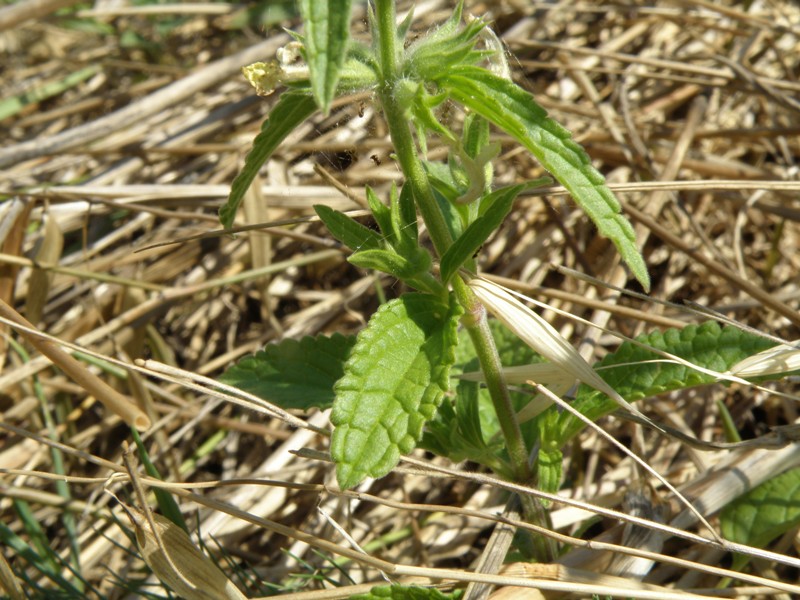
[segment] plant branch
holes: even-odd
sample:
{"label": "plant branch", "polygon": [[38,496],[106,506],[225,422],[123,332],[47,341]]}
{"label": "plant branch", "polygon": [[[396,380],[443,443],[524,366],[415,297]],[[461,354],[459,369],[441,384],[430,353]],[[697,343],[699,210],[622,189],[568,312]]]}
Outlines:
{"label": "plant branch", "polygon": [[397,101],[395,89],[399,81],[399,59],[395,9],[395,3],[390,0],[378,0],[376,4],[376,19],[379,30],[372,35],[378,35],[381,71],[379,94],[397,159],[411,189],[418,208],[427,227],[434,246],[439,256],[443,255],[453,242],[451,234],[419,157],[417,148],[403,108]]}
{"label": "plant branch", "polygon": [[508,451],[512,464],[514,479],[519,482],[530,483],[532,477],[528,457],[528,452],[503,374],[502,367],[495,343],[488,325],[486,310],[464,282],[456,276],[453,280],[453,288],[460,302],[466,311],[466,315],[462,318],[462,322],[467,329],[479,359],[482,372],[495,409],[502,432],[508,447]]}

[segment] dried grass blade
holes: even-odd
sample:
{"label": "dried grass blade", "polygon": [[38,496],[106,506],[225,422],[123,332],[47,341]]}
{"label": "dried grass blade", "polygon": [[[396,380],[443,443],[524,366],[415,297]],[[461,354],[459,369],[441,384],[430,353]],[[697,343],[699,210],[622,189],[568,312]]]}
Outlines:
{"label": "dried grass blade", "polygon": [[[37,324],[41,319],[48,295],[53,276],[52,272],[34,267],[30,277],[25,307],[25,314],[28,320]],[[54,218],[48,216],[45,220],[44,235],[36,255],[35,263],[57,264],[61,256],[64,240],[63,235]]]}

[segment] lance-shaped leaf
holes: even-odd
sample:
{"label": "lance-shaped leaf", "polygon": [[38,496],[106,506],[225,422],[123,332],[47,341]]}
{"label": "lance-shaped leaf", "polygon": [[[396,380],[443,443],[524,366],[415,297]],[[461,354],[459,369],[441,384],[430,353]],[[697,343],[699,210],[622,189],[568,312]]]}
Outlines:
{"label": "lance-shaped leaf", "polygon": [[340,76],[340,72],[348,51],[351,8],[351,0],[301,0],[300,8],[305,26],[305,40],[307,60],[309,68],[312,91],[318,105],[327,117],[336,92]]}
{"label": "lance-shaped leaf", "polygon": [[539,161],[568,191],[595,224],[600,232],[613,242],[637,279],[645,289],[649,289],[649,276],[643,259],[637,248],[634,229],[620,211],[620,204],[605,183],[605,179],[593,166],[584,149],[571,138],[570,132],[548,117],[546,111],[538,105],[530,94],[512,82],[479,67],[461,66],[444,71],[436,77],[436,82],[457,101],[502,129],[527,148]]}
{"label": "lance-shaped leaf", "polygon": [[314,210],[334,237],[352,250],[357,251],[363,249],[369,249],[376,250],[382,248],[381,236],[376,232],[362,225],[344,213],[324,205],[313,205]]}
{"label": "lance-shaped leaf", "polygon": [[494,192],[482,201],[487,203],[488,208],[484,214],[469,225],[462,235],[449,247],[442,257],[440,264],[441,275],[442,281],[447,282],[457,269],[474,255],[488,238],[500,225],[509,212],[514,200],[521,190],[525,188],[523,184],[503,188]]}
{"label": "lance-shaped leaf", "polygon": [[316,105],[313,98],[306,93],[298,92],[287,92],[282,95],[263,124],[260,132],[254,140],[253,147],[246,157],[244,166],[233,182],[228,200],[221,208],[219,212],[220,221],[224,228],[228,229],[232,226],[236,212],[244,196],[261,167],[265,163],[280,144],[293,130],[316,111]]}
{"label": "lance-shaped leaf", "polygon": [[366,477],[380,477],[390,472],[398,462],[402,454],[410,452],[421,438],[423,425],[432,418],[449,386],[449,370],[455,359],[456,329],[459,311],[454,301],[449,306],[431,295],[411,293],[384,304],[373,316],[365,329],[361,332],[346,364],[344,375],[335,386],[336,396],[331,417],[334,428],[331,444],[331,455],[336,465],[338,483],[344,489],[354,487]]}

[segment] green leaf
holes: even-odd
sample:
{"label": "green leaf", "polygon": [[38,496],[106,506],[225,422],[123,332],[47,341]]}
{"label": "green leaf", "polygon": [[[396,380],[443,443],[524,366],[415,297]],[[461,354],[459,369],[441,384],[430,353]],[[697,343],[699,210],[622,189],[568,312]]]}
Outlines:
{"label": "green leaf", "polygon": [[410,452],[420,440],[424,423],[433,417],[449,385],[449,372],[454,360],[454,348],[457,342],[456,327],[460,311],[453,299],[449,306],[429,294],[410,293],[382,305],[359,336],[344,369],[344,375],[335,386],[336,397],[331,417],[334,428],[331,444],[331,455],[336,465],[338,482],[343,489],[352,488],[366,477],[380,477],[390,472],[399,461],[401,454]]}
{"label": "green leaf", "polygon": [[[176,525],[188,533],[189,529],[183,517],[183,513],[174,497],[164,489],[156,487],[153,491],[162,514]],[[163,480],[163,479],[157,468],[153,463],[150,458],[145,445],[135,427],[131,427],[131,433],[138,450],[140,460],[145,468],[145,472],[151,477],[158,480]],[[157,494],[155,490],[160,490]]]}
{"label": "green leaf", "polygon": [[613,242],[637,279],[645,289],[649,289],[649,277],[646,266],[636,244],[635,232],[626,218],[620,213],[621,207],[610,189],[606,186],[604,177],[595,169],[582,147],[572,140],[570,132],[548,117],[546,111],[536,103],[530,94],[512,82],[479,67],[459,66],[441,72],[434,76],[435,81],[450,93],[451,97],[504,130],[528,149],[537,159],[569,192],[603,234]]}
{"label": "green leaf", "polygon": [[493,232],[498,228],[509,212],[516,197],[526,186],[523,184],[501,188],[480,201],[488,203],[488,208],[484,214],[469,225],[462,235],[447,249],[440,262],[441,276],[442,281],[446,283],[464,262],[471,259]]}
{"label": "green leaf", "polygon": [[560,489],[562,473],[563,454],[560,448],[550,446],[541,448],[538,454],[536,466],[537,472],[537,487],[542,491],[549,493],[556,493]]}
{"label": "green leaf", "polygon": [[[460,380],[456,389],[456,399],[450,408],[447,401],[443,403],[435,419],[428,427],[430,435],[425,438],[425,447],[433,450],[441,446],[448,446],[448,450],[436,453],[449,457],[457,462],[466,458],[487,466],[500,473],[504,467],[501,459],[505,445],[502,439],[500,425],[488,389],[476,382]],[[529,346],[520,342],[519,338],[497,320],[488,320],[503,365],[508,366],[543,361]],[[479,361],[466,328],[459,331],[459,342],[456,348],[456,359],[451,372],[452,376],[479,371]],[[535,445],[537,433],[536,420],[521,424],[529,446]],[[519,411],[531,400],[529,395],[511,390],[511,397],[515,410]],[[478,423],[473,422],[477,411]],[[480,437],[474,434],[480,430]]]}
{"label": "green leaf", "polygon": [[501,436],[493,436],[492,440],[485,436],[482,428],[483,412],[490,412],[496,421],[496,416],[490,400],[484,390],[480,390],[478,382],[461,381],[457,384],[455,400],[447,397],[440,406],[433,420],[429,421],[419,446],[440,456],[446,457],[456,463],[468,460],[489,467],[499,476],[512,476],[511,468],[499,458],[505,445]]}
{"label": "green leaf", "polygon": [[410,260],[392,250],[364,250],[355,253],[348,258],[348,262],[362,268],[382,271],[402,280],[410,279],[428,271],[432,261],[429,254],[422,249],[415,256],[416,260]]}
{"label": "green leaf", "polygon": [[335,334],[330,336],[305,337],[299,340],[288,339],[276,344],[270,344],[262,351],[242,359],[220,377],[220,381],[255,395],[286,409],[308,410],[313,407],[328,408],[334,401],[334,385],[343,375],[345,362],[355,344],[355,337]]}
{"label": "green leaf", "polygon": [[459,600],[463,595],[464,590],[456,590],[451,593],[446,594],[434,588],[427,588],[415,586],[409,586],[394,585],[390,586],[380,586],[372,588],[369,593],[350,596],[350,600]]}
{"label": "green leaf", "polygon": [[222,226],[227,230],[232,226],[236,212],[245,194],[262,166],[285,138],[299,125],[316,111],[316,105],[313,98],[306,93],[291,91],[283,93],[263,124],[260,132],[254,140],[253,147],[245,159],[245,165],[233,181],[227,202],[220,208],[219,215]]}
{"label": "green leaf", "polygon": [[377,224],[382,234],[386,237],[390,244],[394,244],[395,240],[391,237],[393,233],[391,215],[389,207],[383,204],[370,186],[366,186],[366,195],[369,207]]}
{"label": "green leaf", "polygon": [[[625,399],[630,402],[674,390],[716,382],[714,377],[680,364],[663,362],[663,357],[640,346],[625,342],[615,352],[594,365],[599,375]],[[698,326],[690,325],[682,329],[670,329],[664,332],[654,332],[636,339],[642,343],[677,356],[703,368],[723,372],[745,358],[775,345],[772,341],[730,326],[722,328],[718,323],[711,321]],[[595,420],[617,409],[617,405],[602,393],[583,385],[579,389],[573,406],[589,418]],[[585,426],[575,417],[567,413],[560,413],[558,426],[550,431],[550,435],[557,435],[557,445],[562,445]],[[780,375],[770,379],[780,379]]]}
{"label": "green leaf", "polygon": [[[404,185],[400,192],[398,201],[403,233],[406,238],[416,245],[418,242],[418,226],[416,209],[411,186]],[[393,186],[393,194],[396,190]]]}
{"label": "green leaf", "polygon": [[739,498],[724,508],[720,515],[720,523],[723,536],[728,540],[761,548],[765,548],[770,542],[800,524],[800,468],[795,468],[765,482]]}
{"label": "green leaf", "polygon": [[333,236],[339,241],[354,251],[365,249],[378,249],[382,247],[380,234],[362,225],[347,215],[325,205],[313,205],[314,210]]}
{"label": "green leaf", "polygon": [[312,92],[318,106],[327,117],[331,104],[335,96],[341,69],[347,55],[350,33],[351,0],[300,0],[300,8],[305,27],[305,38],[307,62],[309,67]]}

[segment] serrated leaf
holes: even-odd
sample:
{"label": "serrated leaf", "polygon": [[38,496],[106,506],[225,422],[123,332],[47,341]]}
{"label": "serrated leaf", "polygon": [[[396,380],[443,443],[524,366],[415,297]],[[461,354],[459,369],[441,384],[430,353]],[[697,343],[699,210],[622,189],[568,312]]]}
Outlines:
{"label": "serrated leaf", "polygon": [[346,58],[350,36],[351,0],[301,0],[300,8],[305,27],[305,36],[306,52],[312,91],[317,104],[325,115],[329,114],[331,104],[335,96],[342,66]]}
{"label": "serrated leaf", "polygon": [[728,540],[761,548],[765,548],[770,542],[800,524],[800,468],[795,468],[765,482],[739,498],[724,508],[720,515],[720,523],[723,536]]}
{"label": "serrated leaf", "polygon": [[[642,343],[677,356],[701,367],[723,373],[738,362],[776,344],[762,337],[748,333],[734,327],[721,327],[717,322],[707,322],[700,325],[690,325],[682,329],[670,329],[664,332],[654,332],[636,339]],[[714,377],[680,364],[664,362],[661,356],[637,345],[626,342],[615,352],[594,365],[599,375],[627,400],[632,401],[674,390],[716,382]],[[581,385],[573,406],[594,421],[616,409],[616,405],[602,394]],[[562,413],[559,418],[557,443],[561,445],[584,427],[579,420],[568,413]]]}
{"label": "serrated leaf", "polygon": [[446,283],[463,263],[471,259],[492,233],[498,228],[509,212],[517,195],[525,188],[524,184],[505,187],[492,193],[481,201],[489,204],[486,212],[469,225],[462,235],[450,246],[441,258],[440,267],[442,281]]}
{"label": "serrated leaf", "polygon": [[581,146],[572,140],[570,132],[548,117],[546,111],[538,105],[530,94],[512,82],[481,68],[465,65],[440,72],[434,78],[456,101],[500,127],[528,149],[547,170],[563,185],[595,224],[600,232],[613,242],[637,279],[645,289],[649,289],[649,277],[646,266],[636,244],[635,232],[629,222],[620,212],[620,205],[609,188],[605,185],[605,179],[593,166],[588,156]]}
{"label": "serrated leaf", "polygon": [[236,212],[245,194],[262,166],[286,137],[299,125],[317,111],[314,99],[306,93],[290,91],[282,95],[262,125],[260,133],[256,136],[252,148],[246,157],[244,166],[232,183],[229,198],[219,211],[220,222],[225,229],[229,229],[233,224]]}
{"label": "serrated leaf", "polygon": [[339,241],[354,251],[365,249],[381,249],[381,236],[376,232],[362,225],[344,213],[324,205],[313,205],[314,210],[333,236]]}
{"label": "serrated leaf", "polygon": [[434,588],[428,588],[416,586],[409,586],[394,585],[390,586],[380,586],[372,588],[369,593],[350,596],[350,600],[459,600],[463,595],[464,590],[457,590],[446,594]]}
{"label": "serrated leaf", "polygon": [[242,359],[220,377],[220,381],[260,397],[286,409],[308,410],[314,407],[325,409],[332,405],[334,398],[334,384],[343,376],[345,363],[355,343],[355,337],[336,334],[329,336],[305,337],[300,340],[287,339],[275,344],[270,344],[262,351]]}
{"label": "serrated leaf", "polygon": [[373,316],[365,329],[361,332],[345,366],[344,374],[335,387],[336,396],[331,417],[334,428],[331,444],[331,455],[336,465],[338,483],[344,489],[351,488],[367,477],[380,477],[390,472],[400,459],[401,454],[410,452],[420,439],[425,422],[432,418],[449,386],[449,372],[454,359],[454,348],[457,342],[456,327],[459,310],[453,300],[450,306],[430,295],[411,293],[384,304]]}

